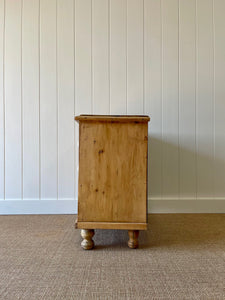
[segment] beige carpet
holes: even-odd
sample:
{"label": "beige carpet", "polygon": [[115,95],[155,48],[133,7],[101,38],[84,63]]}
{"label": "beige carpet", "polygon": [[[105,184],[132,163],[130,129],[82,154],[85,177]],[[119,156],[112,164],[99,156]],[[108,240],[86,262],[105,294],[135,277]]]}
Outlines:
{"label": "beige carpet", "polygon": [[75,216],[70,215],[14,216],[0,216],[0,299],[36,299],[167,299],[225,299],[225,214],[202,215],[198,214],[161,215],[149,215],[149,231],[140,233],[140,249],[132,250],[127,247],[127,231],[97,230],[95,237],[96,249],[89,251],[85,251],[80,248],[80,231],[74,229]]}

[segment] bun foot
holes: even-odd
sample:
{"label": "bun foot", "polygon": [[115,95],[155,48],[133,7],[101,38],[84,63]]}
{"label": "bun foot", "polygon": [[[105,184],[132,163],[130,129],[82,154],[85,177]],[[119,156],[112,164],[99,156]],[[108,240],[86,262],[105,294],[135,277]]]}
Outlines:
{"label": "bun foot", "polygon": [[93,248],[94,246],[94,241],[92,240],[92,236],[93,237],[95,233],[94,230],[90,229],[81,229],[81,236],[83,239],[83,241],[81,243],[81,247],[85,250],[89,250]]}
{"label": "bun foot", "polygon": [[138,247],[138,242],[139,230],[128,230],[129,239],[128,243],[128,247],[134,249]]}

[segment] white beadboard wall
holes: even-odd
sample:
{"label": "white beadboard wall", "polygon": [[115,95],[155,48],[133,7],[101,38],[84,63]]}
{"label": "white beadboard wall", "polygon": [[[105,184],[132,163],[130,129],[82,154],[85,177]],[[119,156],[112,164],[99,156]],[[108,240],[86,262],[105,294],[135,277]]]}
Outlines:
{"label": "white beadboard wall", "polygon": [[148,114],[152,118],[149,127],[149,212],[225,212],[225,0],[8,0],[0,0],[0,214],[53,213],[75,213],[77,208],[78,146],[78,127],[74,121],[74,116],[82,113],[107,114]]}

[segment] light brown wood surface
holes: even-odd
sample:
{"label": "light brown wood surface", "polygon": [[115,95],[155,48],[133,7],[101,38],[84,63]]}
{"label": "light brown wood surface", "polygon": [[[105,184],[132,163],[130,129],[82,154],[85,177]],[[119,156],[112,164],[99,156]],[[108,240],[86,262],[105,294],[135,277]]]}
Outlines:
{"label": "light brown wood surface", "polygon": [[82,229],[81,232],[81,236],[83,239],[81,243],[81,247],[85,250],[91,250],[94,246],[94,241],[92,240],[92,236],[93,237],[95,233],[93,229],[89,230],[91,229]]}
{"label": "light brown wood surface", "polygon": [[138,247],[138,242],[139,230],[128,230],[129,239],[128,242],[128,247],[134,249]]}
{"label": "light brown wood surface", "polygon": [[[148,135],[148,123],[149,117],[145,116],[116,117],[102,116],[80,116],[75,119],[79,121],[79,176],[78,199],[78,218],[77,227],[85,229],[103,228],[122,229],[147,229],[147,157]],[[99,117],[102,118],[99,122]],[[107,121],[103,120],[105,117]]]}
{"label": "light brown wood surface", "polygon": [[119,123],[123,122],[128,123],[134,122],[136,123],[147,122],[151,119],[147,116],[141,115],[128,115],[130,116],[117,115],[111,116],[113,115],[79,115],[81,116],[76,116],[75,119],[76,121],[80,121],[99,122],[115,122]]}
{"label": "light brown wood surface", "polygon": [[109,222],[78,222],[75,224],[75,228],[82,229],[91,229],[89,228],[96,229],[115,229],[130,230],[134,229],[139,230],[147,230],[147,223],[133,223],[129,222],[125,223]]}

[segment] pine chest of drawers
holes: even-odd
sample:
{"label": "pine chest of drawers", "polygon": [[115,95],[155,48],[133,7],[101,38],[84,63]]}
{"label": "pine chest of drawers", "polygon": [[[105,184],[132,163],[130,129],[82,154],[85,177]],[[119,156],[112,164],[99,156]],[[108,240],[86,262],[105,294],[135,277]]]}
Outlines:
{"label": "pine chest of drawers", "polygon": [[139,230],[147,230],[147,170],[148,148],[148,121],[150,120],[148,116],[114,116],[92,115],[81,115],[74,118],[79,122],[79,169],[78,192],[78,215],[76,223],[76,228],[81,228],[81,235],[83,239],[81,246],[85,249],[92,249],[94,245],[92,238],[94,234],[94,229],[123,229],[128,230],[129,237],[128,246],[135,249],[138,245],[138,236]]}

